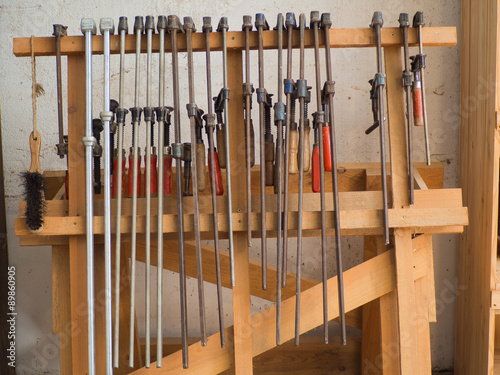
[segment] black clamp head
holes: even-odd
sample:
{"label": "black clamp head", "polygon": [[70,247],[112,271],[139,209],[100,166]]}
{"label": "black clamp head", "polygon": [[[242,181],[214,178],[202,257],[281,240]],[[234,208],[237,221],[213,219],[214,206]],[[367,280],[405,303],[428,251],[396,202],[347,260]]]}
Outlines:
{"label": "black clamp head", "polygon": [[115,113],[116,115],[116,122],[120,124],[124,124],[125,122],[126,115],[127,115],[129,111],[127,109],[123,108],[117,108]]}
{"label": "black clamp head", "polygon": [[111,99],[110,102],[110,111],[115,113],[118,107],[119,107],[119,103],[115,99]]}
{"label": "black clamp head", "polygon": [[208,113],[204,115],[203,118],[205,122],[207,134],[208,134],[209,129],[213,129],[215,126],[216,117],[215,114],[208,114]]}
{"label": "black clamp head", "polygon": [[331,28],[332,22],[330,13],[324,13],[321,16],[320,28],[324,28],[328,29]]}
{"label": "black clamp head", "polygon": [[411,87],[412,85],[412,73],[409,71],[404,69],[402,77],[402,82],[403,86],[407,86]]}
{"label": "black clamp head", "polygon": [[253,26],[252,25],[252,17],[249,15],[244,15],[243,17],[243,21],[242,30],[244,31],[246,30],[251,31]]}
{"label": "black clamp head", "polygon": [[410,56],[411,64],[411,68],[413,72],[418,71],[425,68],[426,64],[425,63],[425,59],[426,55],[424,54],[418,54],[414,56]]}
{"label": "black clamp head", "polygon": [[124,16],[123,16],[119,18],[118,31],[118,32],[120,35],[123,30],[127,35],[129,33],[128,22],[128,18]]}
{"label": "black clamp head", "polygon": [[176,31],[184,32],[184,29],[179,19],[176,15],[170,15],[168,16],[167,29],[169,32]]}
{"label": "black clamp head", "polygon": [[104,129],[102,120],[99,118],[95,118],[92,121],[93,136],[99,135],[103,130]]}
{"label": "black clamp head", "polygon": [[194,103],[188,103],[186,106],[188,114],[188,117],[196,117],[198,113],[198,108],[196,104]]}
{"label": "black clamp head", "polygon": [[146,17],[145,30],[147,31],[151,29],[153,34],[155,32],[154,17],[149,15],[147,16]]}
{"label": "black clamp head", "polygon": [[189,163],[192,161],[191,154],[191,143],[184,143],[182,149],[182,160]]}
{"label": "black clamp head", "polygon": [[167,110],[165,106],[161,107],[157,107],[154,109],[156,113],[156,118],[158,122],[162,122],[165,121],[166,112]]}
{"label": "black clamp head", "polygon": [[205,32],[212,32],[213,28],[212,27],[211,21],[211,17],[206,16],[208,17],[203,17],[203,24],[202,31]]}
{"label": "black clamp head", "polygon": [[130,110],[132,118],[132,122],[140,122],[141,112],[142,114],[142,108],[138,107],[132,107],[134,108],[130,108]]}
{"label": "black clamp head", "polygon": [[137,34],[139,30],[140,35],[141,34],[144,33],[144,21],[143,16],[137,16],[135,17],[134,28],[134,33]]}
{"label": "black clamp head", "polygon": [[323,111],[319,111],[314,113],[313,114],[313,122],[315,126],[317,126],[322,125],[325,121],[325,114]]}
{"label": "black clamp head", "polygon": [[266,89],[264,88],[257,88],[256,92],[257,94],[257,102],[260,103],[265,103],[265,105],[268,101],[269,94],[268,94]]}
{"label": "black clamp head", "polygon": [[296,29],[298,28],[297,25],[295,14],[292,12],[287,12],[286,15],[285,21],[285,25],[287,30]]}
{"label": "black clamp head", "polygon": [[281,122],[284,123],[286,118],[285,115],[285,104],[282,102],[276,102],[274,106],[274,113],[275,123],[278,123],[279,121],[283,121]]}
{"label": "black clamp head", "polygon": [[400,13],[398,21],[399,21],[400,28],[408,27],[410,26],[409,17],[408,13]]}
{"label": "black clamp head", "polygon": [[328,103],[328,100],[330,96],[334,96],[335,92],[335,81],[329,80],[331,81],[326,81],[321,92],[322,100],[322,104],[324,105]]}
{"label": "black clamp head", "polygon": [[220,32],[224,30],[227,31],[229,28],[228,24],[228,20],[227,17],[221,17],[217,28],[217,32]]}
{"label": "black clamp head", "polygon": [[377,11],[375,12],[374,12],[370,26],[371,27],[373,28],[377,26],[382,27],[383,25],[383,19],[382,12],[378,11]]}
{"label": "black clamp head", "polygon": [[153,122],[154,120],[154,108],[152,107],[144,107],[144,120],[147,122]]}
{"label": "black clamp head", "polygon": [[167,26],[167,20],[166,16],[162,15],[158,16],[157,25],[157,29],[159,33],[160,31],[161,30],[166,30]]}
{"label": "black clamp head", "polygon": [[185,31],[187,30],[191,30],[192,32],[196,32],[196,30],[194,22],[192,17],[188,16],[187,16],[185,17],[184,18],[184,23],[183,27]]}
{"label": "black clamp head", "polygon": [[425,26],[423,15],[423,12],[421,11],[417,11],[414,16],[413,19],[413,27]]}
{"label": "black clamp head", "polygon": [[303,80],[297,80],[296,85],[296,97],[299,98],[306,98],[307,94],[307,81],[302,79]]}
{"label": "black clamp head", "polygon": [[54,24],[53,26],[53,30],[54,30],[52,35],[56,37],[67,36],[67,26],[64,26],[60,24]]}
{"label": "black clamp head", "polygon": [[263,13],[257,13],[255,17],[255,26],[257,29],[261,28],[264,30],[269,30],[269,25]]}
{"label": "black clamp head", "polygon": [[312,28],[315,26],[313,25],[318,25],[320,22],[320,18],[319,11],[311,11],[310,16],[310,27]]}

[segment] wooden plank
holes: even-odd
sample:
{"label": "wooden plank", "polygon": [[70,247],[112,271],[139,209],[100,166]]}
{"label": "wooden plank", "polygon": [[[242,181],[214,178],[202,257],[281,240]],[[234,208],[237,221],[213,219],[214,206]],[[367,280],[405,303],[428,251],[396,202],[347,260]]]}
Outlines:
{"label": "wooden plank", "polygon": [[[415,205],[411,208],[431,208],[435,207],[444,208],[462,207],[462,193],[460,189],[441,189],[439,190],[429,190],[415,191]],[[374,191],[367,191],[363,192],[343,192],[339,194],[339,199],[344,209],[341,211],[375,209],[380,210],[383,206],[380,192]],[[48,201],[47,205],[45,217],[49,217],[68,216],[68,201],[59,200],[57,201]],[[304,212],[309,212],[318,211],[320,204],[319,194],[309,193],[304,195]],[[132,212],[132,203],[131,199],[127,198],[122,201],[123,206],[122,211],[122,216],[131,216]],[[168,199],[164,206],[164,214],[176,214],[175,199]],[[277,203],[276,195],[268,195],[266,201],[268,212],[275,212]],[[211,202],[208,202],[204,199],[200,199],[200,213],[213,213]],[[290,193],[290,212],[297,211],[298,203],[297,205],[298,195],[294,193]],[[102,200],[95,200],[95,216],[102,216],[104,211]],[[225,197],[217,197],[218,211],[223,211],[227,210],[227,203]],[[145,215],[145,199],[141,198],[138,201],[137,215]],[[184,197],[187,211],[192,208],[193,202],[192,197]],[[154,204],[157,202],[156,198],[152,198],[152,206],[151,213],[153,216],[157,215],[157,208]],[[20,216],[24,216],[25,202],[19,202],[19,209]],[[333,204],[329,199],[326,203],[326,211],[333,211]],[[116,200],[112,199],[112,215],[116,216]],[[258,212],[258,203],[256,198],[253,203],[252,210]],[[380,180],[375,183],[380,184]]]}
{"label": "wooden plank", "polygon": [[[68,153],[73,156],[69,158],[69,215],[85,218],[85,187],[83,183],[85,175],[83,159],[84,152],[81,140],[84,135],[85,123],[85,95],[82,95],[82,90],[85,86],[85,60],[83,55],[68,56]],[[71,315],[71,326],[78,334],[72,335],[72,369],[71,373],[80,375],[88,373],[87,352],[87,319],[86,308],[87,304],[86,279],[86,240],[81,231],[80,236],[71,236],[69,245],[70,293]],[[104,372],[104,368],[98,365],[99,372]],[[105,359],[102,354],[98,354],[100,359]]]}
{"label": "wooden plank", "polygon": [[[252,336],[253,337],[250,294],[249,256],[246,229],[246,225],[241,232],[234,232],[234,259],[235,285],[233,289],[234,351],[234,366],[237,374],[246,375],[253,374]],[[228,110],[228,120],[231,125],[229,131],[231,166],[233,210],[241,214],[241,221],[246,216],[245,212],[250,209],[246,203],[246,178],[245,169],[241,167],[244,155],[240,152],[244,147],[245,133],[243,123],[243,108],[241,104],[243,100],[243,84],[242,55],[241,51],[232,51],[227,54],[228,86],[231,91],[231,99]],[[222,219],[218,223],[227,224],[227,220]]]}
{"label": "wooden plank", "polygon": [[431,374],[432,370],[430,340],[430,331],[429,322],[430,318],[429,313],[429,300],[428,295],[429,289],[428,285],[431,277],[427,275],[414,281],[417,312],[416,322],[417,334],[416,338],[417,346],[417,351],[416,355],[418,368],[417,371],[418,374]]}
{"label": "wooden plank", "polygon": [[52,314],[53,332],[59,335],[60,369],[61,373],[71,373],[72,369],[72,359],[71,320],[71,313],[69,301],[70,299],[69,246],[54,246],[52,249]]}
{"label": "wooden plank", "polygon": [[[337,168],[338,174],[339,192],[356,191],[366,191],[366,170],[380,171],[380,163],[339,163]],[[439,189],[443,187],[444,168],[442,162],[432,162],[429,167],[425,162],[417,162],[413,164],[429,189]],[[51,200],[63,185],[66,171],[45,171],[44,174],[48,185],[46,199]],[[260,165],[255,165],[252,169],[252,181],[255,181],[252,187],[252,192],[256,194],[260,193],[258,184],[260,169]],[[298,193],[298,174],[290,175],[290,193]],[[325,171],[325,192],[332,192],[330,172]],[[304,182],[308,189],[312,186],[311,177],[311,171],[304,174]],[[200,196],[210,196],[209,190],[205,190],[204,192],[200,192]],[[226,176],[225,170],[221,170],[224,187]],[[175,175],[175,167],[172,167],[172,178],[174,181]],[[387,167],[390,177],[390,165],[388,162]],[[174,196],[176,187],[172,186]],[[125,177],[128,178],[128,172]],[[380,186],[379,188],[374,190],[380,190]]]}
{"label": "wooden plank", "polygon": [[[453,226],[463,226],[468,224],[467,208],[463,207],[455,208],[435,208],[389,209],[389,227],[394,228],[401,227],[408,228],[415,227],[417,232],[425,233],[427,227]],[[367,235],[381,233],[382,217],[382,210],[351,210],[349,211],[341,211],[342,235]],[[80,216],[72,216],[68,217],[45,217],[43,236],[61,235],[68,236],[76,236],[85,234],[85,218]],[[304,232],[316,233],[321,226],[321,216],[319,212],[304,212]],[[177,215],[163,215],[164,224],[163,233],[177,234]],[[233,214],[233,227],[235,232],[246,232],[246,214],[239,212]],[[212,214],[199,214],[201,232],[213,232]],[[17,236],[32,236],[22,218],[15,218],[15,231]],[[94,216],[94,234],[99,235],[104,234],[104,216]],[[276,231],[277,221],[277,213],[267,212],[267,231]],[[334,235],[333,224],[334,216],[332,211],[326,211],[327,235]],[[122,227],[122,234],[131,233],[131,217],[121,217]],[[184,214],[185,232],[193,232],[193,214]],[[252,213],[252,231],[258,232],[260,223],[260,213]],[[219,231],[227,231],[227,221],[225,213],[219,213]],[[137,233],[145,233],[145,216],[137,216]],[[297,230],[297,212],[290,212],[289,230]],[[156,216],[151,216],[151,233],[156,232]],[[116,218],[112,218],[112,227],[113,229]]]}
{"label": "wooden plank", "polygon": [[497,116],[499,95],[497,86],[499,66],[499,41],[498,32],[499,8],[497,0],[484,0],[476,2],[462,0],[462,39],[465,43],[461,53],[461,91],[460,184],[464,189],[464,203],[469,207],[470,225],[460,239],[458,255],[458,285],[465,285],[464,292],[457,296],[456,340],[455,353],[455,370],[459,375],[473,373],[492,373],[494,358],[494,310],[490,308],[491,304],[490,291],[495,288],[495,269],[497,244],[499,152],[498,145]]}
{"label": "wooden plank", "polygon": [[[350,311],[390,292],[396,288],[395,265],[394,257],[388,251],[378,256],[344,272],[346,303],[346,311]],[[190,368],[182,370],[181,352],[177,352],[163,358],[163,368],[158,369],[153,363],[150,369],[142,368],[132,373],[136,375],[142,374],[153,375],[180,371],[184,374],[196,374],[219,373],[230,368],[234,362],[232,345],[226,345],[226,348],[220,348],[219,333],[209,336],[207,346],[202,348],[200,341],[190,346]],[[275,307],[273,306],[252,316],[248,331],[252,331],[252,353],[254,357],[275,347]],[[323,323],[322,306],[313,302],[321,299],[323,287],[319,284],[307,290],[302,294],[303,308],[301,316],[301,333],[307,332]],[[282,308],[282,338],[284,342],[294,338],[294,325],[295,297],[283,301]],[[338,317],[337,294],[337,289],[333,287],[337,282],[336,276],[328,280],[329,304],[328,308],[330,320]],[[416,251],[413,255],[414,263],[414,278],[420,278],[426,274],[427,261],[424,253]],[[233,327],[228,327],[226,331],[226,336],[233,337]]]}
{"label": "wooden plank", "polygon": [[423,239],[425,242],[425,247],[428,253],[427,257],[428,261],[428,270],[427,281],[428,289],[427,293],[428,307],[428,314],[429,322],[437,322],[436,294],[435,287],[434,259],[433,252],[432,235],[422,235]]}
{"label": "wooden plank", "polygon": [[[373,30],[370,28],[330,29],[330,44],[332,48],[365,47],[374,47]],[[457,42],[456,27],[425,27],[424,32],[424,46],[454,46]],[[62,55],[82,54],[84,50],[84,36],[68,36],[61,39],[61,51]],[[35,43],[35,56],[51,56],[55,55],[54,37],[37,37]],[[398,28],[382,28],[382,46],[402,46],[403,41]],[[29,38],[13,38],[13,53],[18,57],[26,57],[31,56]],[[228,50],[240,51],[244,49],[244,32],[227,32],[227,46]],[[277,49],[277,31],[270,30],[263,33],[264,49]],[[193,51],[205,52],[205,40],[202,32],[193,33]],[[222,47],[222,37],[220,33],[213,32],[210,36],[211,51],[220,51]],[[103,38],[100,34],[93,37],[93,53],[97,55],[103,53]],[[135,35],[129,34],[126,38],[126,53],[135,53]],[[119,35],[112,35],[110,42],[111,54],[119,54]],[[305,30],[305,48],[314,48],[313,30]],[[250,48],[254,50],[258,48],[257,32],[253,30],[250,34]],[[185,35],[180,33],[178,43],[179,52],[186,52],[186,42]],[[411,45],[417,45],[418,40],[415,30],[410,27],[409,34],[409,41]],[[153,53],[159,52],[159,38],[157,34],[153,36]],[[294,33],[293,48],[299,48],[299,35],[298,30]],[[171,44],[167,37],[165,41],[165,52],[171,52]],[[146,36],[143,36],[142,53],[146,53]],[[320,45],[324,45],[323,35],[320,35]],[[287,41],[284,41],[284,48],[286,48]]]}

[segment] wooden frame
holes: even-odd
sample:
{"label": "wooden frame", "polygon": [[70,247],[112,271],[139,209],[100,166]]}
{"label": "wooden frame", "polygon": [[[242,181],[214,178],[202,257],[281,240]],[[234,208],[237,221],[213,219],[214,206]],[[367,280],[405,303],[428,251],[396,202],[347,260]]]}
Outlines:
{"label": "wooden frame", "polygon": [[[392,202],[389,212],[389,222],[395,233],[393,250],[378,249],[379,254],[344,273],[346,311],[351,311],[367,303],[392,294],[392,298],[386,305],[391,308],[399,325],[388,331],[391,339],[400,343],[395,368],[406,375],[430,373],[430,345],[428,337],[428,323],[433,311],[428,306],[425,323],[418,323],[412,319],[419,303],[426,300],[433,289],[432,268],[429,258],[432,254],[428,239],[432,233],[461,232],[467,223],[467,209],[462,206],[460,190],[422,190],[415,193],[416,204],[409,207],[403,92],[401,80],[401,36],[398,28],[384,28],[382,32],[387,78],[388,114],[390,149],[390,186]],[[150,369],[140,368],[135,373],[162,373],[166,371],[201,374],[218,373],[234,366],[236,374],[252,374],[252,357],[274,347],[274,306],[254,316],[250,316],[250,294],[256,293],[252,279],[259,276],[251,272],[259,262],[249,261],[246,237],[246,201],[241,187],[245,185],[245,173],[238,165],[244,156],[240,153],[244,136],[242,98],[242,59],[243,39],[241,32],[229,32],[228,37],[228,85],[232,93],[229,110],[231,158],[239,163],[232,163],[236,285],[233,290],[234,327],[226,328],[227,342],[225,349],[221,349],[215,334],[204,349],[199,343],[190,345],[190,368],[183,371],[179,351],[164,358],[162,369],[157,369],[153,363]],[[82,334],[71,336],[72,348],[65,353],[61,352],[61,368],[71,368],[73,374],[84,374],[86,370],[86,319],[80,308],[85,305],[85,258],[83,185],[75,182],[82,181],[84,171],[82,138],[84,115],[84,97],[78,87],[84,87],[83,36],[62,38],[62,54],[68,55],[69,150],[70,202],[49,202],[48,215],[43,234],[33,235],[27,232],[22,219],[16,219],[16,232],[23,245],[50,244],[63,253],[64,246],[69,245],[69,259],[61,257],[70,268],[66,276],[69,280],[70,306],[63,307],[67,321],[81,330]],[[380,235],[382,231],[381,198],[373,191],[341,193],[342,235]],[[321,324],[321,284],[305,280],[303,284],[301,332],[305,332]],[[367,29],[334,29],[330,31],[332,48],[374,47],[373,30]],[[429,46],[451,46],[456,44],[456,28],[430,28],[424,28],[424,45]],[[293,338],[294,295],[285,292],[282,307],[282,342]],[[329,279],[329,319],[338,317],[336,276]],[[35,53],[39,56],[54,55],[53,38],[35,38]],[[317,235],[321,224],[317,211],[307,211],[306,235]],[[166,201],[164,224],[166,238],[176,230],[176,217]],[[269,234],[276,230],[275,197],[268,196],[269,210],[266,214]],[[14,53],[18,56],[30,56],[29,38],[14,39]],[[276,48],[277,32],[268,30],[264,35],[264,48]],[[102,230],[102,213],[97,202],[95,219],[97,244]],[[210,212],[203,212],[200,218],[202,231],[211,231]],[[193,35],[194,51],[203,51],[204,45],[201,33]],[[130,231],[129,216],[121,217],[125,244]],[[333,211],[329,201],[327,220],[328,233],[333,235]],[[211,36],[212,50],[221,49],[221,36],[214,32]],[[296,213],[292,203],[289,220],[291,235],[296,227]],[[184,215],[187,237],[192,233],[192,214]],[[257,230],[261,217],[255,206],[251,226]],[[96,37],[93,47],[96,54],[102,53],[102,37]],[[418,364],[414,353],[415,346],[429,360]],[[227,227],[227,215],[220,213],[219,228],[223,232]],[[318,199],[314,193],[306,193],[304,199],[314,206]],[[102,370],[104,362],[102,349],[96,358],[98,371]],[[112,53],[118,53],[118,36],[111,36]],[[306,48],[312,47],[312,33],[309,29],[306,33]],[[133,52],[133,36],[127,36],[127,51]],[[416,45],[415,31],[409,30],[410,44]],[[251,48],[256,49],[256,32],[251,32]],[[166,241],[165,257],[175,243]],[[351,314],[347,319],[352,324],[362,324]],[[102,333],[97,333],[97,345],[102,345]],[[181,36],[179,43],[180,50],[185,49],[185,42]],[[97,314],[96,325],[102,324],[102,315]],[[143,216],[139,217],[139,232],[144,233],[141,223]],[[157,51],[158,41],[156,36],[152,46]],[[299,42],[297,33],[294,37],[294,46]],[[128,369],[123,367],[119,373],[127,373]],[[224,201],[220,198],[219,204],[224,207]],[[171,48],[167,40],[165,49]],[[414,238],[414,234],[426,234]],[[125,201],[124,212],[129,204]],[[53,269],[54,275],[61,271]]]}

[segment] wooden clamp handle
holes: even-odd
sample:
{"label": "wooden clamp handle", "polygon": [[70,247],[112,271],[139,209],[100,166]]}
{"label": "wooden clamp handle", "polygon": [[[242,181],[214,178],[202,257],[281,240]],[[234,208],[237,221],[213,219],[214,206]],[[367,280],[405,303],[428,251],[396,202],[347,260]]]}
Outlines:
{"label": "wooden clamp handle", "polygon": [[304,158],[303,171],[307,173],[310,169],[310,162],[311,158],[310,153],[310,127],[306,126],[304,129],[303,151]]}
{"label": "wooden clamp handle", "polygon": [[197,143],[196,146],[197,169],[197,171],[198,191],[203,192],[206,188],[206,181],[205,158],[205,147],[203,143]]}

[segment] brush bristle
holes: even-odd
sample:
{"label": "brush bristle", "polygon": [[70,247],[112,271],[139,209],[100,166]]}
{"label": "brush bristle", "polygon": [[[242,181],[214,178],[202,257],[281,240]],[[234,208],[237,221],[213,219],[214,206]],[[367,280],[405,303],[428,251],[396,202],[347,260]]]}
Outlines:
{"label": "brush bristle", "polygon": [[25,219],[26,224],[29,230],[33,232],[39,232],[44,224],[44,217],[46,205],[45,198],[45,192],[46,184],[45,179],[39,172],[25,172],[21,174],[22,181],[23,179],[22,185],[24,189],[23,196],[26,202]]}

